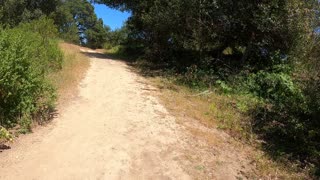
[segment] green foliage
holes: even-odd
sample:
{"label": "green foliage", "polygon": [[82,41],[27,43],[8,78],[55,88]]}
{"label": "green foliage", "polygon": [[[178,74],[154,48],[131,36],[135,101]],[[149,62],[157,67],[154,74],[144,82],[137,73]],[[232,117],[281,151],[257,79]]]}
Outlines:
{"label": "green foliage", "polygon": [[106,40],[107,34],[107,32],[105,28],[104,27],[102,19],[99,19],[92,28],[87,30],[86,33],[87,46],[92,48],[94,49],[98,48],[102,48]]}
{"label": "green foliage", "polygon": [[53,16],[56,24],[58,26],[60,35],[62,38],[68,41],[92,48],[102,48],[107,36],[107,31],[104,27],[102,19],[98,19],[94,11],[94,7],[86,0],[69,0],[62,3],[57,9]]}
{"label": "green foliage", "polygon": [[[277,155],[286,154],[299,159],[303,162],[312,162],[318,167],[320,163],[320,152],[319,154],[320,144],[318,140],[320,137],[320,113],[319,109],[320,105],[319,101],[320,97],[319,65],[319,57],[318,53],[319,45],[317,36],[308,54],[301,59],[294,69],[294,75],[280,74],[278,71],[278,77],[274,77],[276,74],[271,74],[269,78],[264,81],[268,82],[272,80],[278,84],[282,80],[282,85],[274,86],[273,90],[267,90],[272,88],[269,86],[266,91],[274,94],[269,98],[272,106],[268,107],[261,107],[255,111],[257,120],[256,126],[256,130],[263,134],[266,139],[269,139],[270,144],[267,146],[274,149]],[[285,72],[284,70],[279,72]]]}
{"label": "green foliage", "polygon": [[128,35],[128,31],[126,26],[123,26],[122,28],[114,30],[115,31],[108,31],[107,37],[106,40],[106,45],[104,46],[112,47],[116,46],[123,45],[127,42]]}
{"label": "green foliage", "polygon": [[12,135],[4,128],[0,126],[0,143],[1,141],[1,140],[10,141],[14,140],[13,139]]}
{"label": "green foliage", "polygon": [[[214,85],[215,80],[217,80],[217,77],[213,69],[203,69],[195,65],[194,65],[187,68],[186,67],[186,72],[178,76],[177,77],[177,81],[181,84],[187,85],[188,86],[192,88],[199,89],[204,89],[208,87],[209,86],[210,87]],[[177,75],[174,71],[171,70],[171,73],[173,73]]]}
{"label": "green foliage", "polygon": [[[296,56],[303,54],[306,43],[313,29],[314,11],[317,7],[317,0],[309,0],[304,3],[300,3],[300,1],[261,1],[253,3],[249,1],[236,1],[216,0],[212,1],[194,0],[189,1],[179,0],[132,1],[127,0],[119,1],[97,0],[98,3],[104,3],[112,7],[125,10],[130,10],[133,16],[128,20],[129,37],[128,35],[129,42],[142,44],[144,47],[144,52],[150,60],[160,62],[167,62],[174,66],[179,70],[188,67],[193,64],[200,65],[204,62],[217,71],[229,67],[230,72],[235,73],[241,71],[243,67],[247,65],[253,70],[260,70],[274,65],[272,58],[277,52],[281,58]],[[230,52],[226,53],[227,48]]]}
{"label": "green foliage", "polygon": [[238,83],[234,85],[237,94],[249,95],[260,101],[258,104],[254,103],[245,104],[241,101],[237,103],[237,107],[245,113],[252,116],[252,120],[251,124],[254,132],[266,141],[265,148],[275,157],[284,156],[293,160],[298,158],[303,165],[309,165],[308,162],[317,165],[319,164],[320,156],[320,143],[316,140],[320,138],[320,129],[319,118],[314,115],[318,112],[314,107],[314,105],[318,106],[316,98],[310,102],[310,98],[319,93],[311,94],[304,92],[305,88],[301,86],[294,80],[292,75],[283,69],[291,69],[282,67],[283,68],[275,68],[269,71],[259,71],[238,79]]}
{"label": "green foliage", "polygon": [[[76,39],[72,36],[76,36],[78,37],[76,42],[73,43],[78,43],[85,44],[85,32],[89,29],[93,27],[97,19],[96,15],[94,13],[94,9],[93,7],[88,1],[84,0],[68,0],[63,3],[58,9],[54,19],[56,23],[60,29],[59,30],[61,34],[68,33],[66,34],[71,35],[71,39]],[[68,41],[68,36],[64,36],[66,37]],[[69,33],[74,33],[76,34],[71,34]]]}
{"label": "green foliage", "polygon": [[29,23],[20,24],[17,28],[23,31],[35,33],[39,35],[41,42],[41,46],[38,47],[38,51],[42,51],[43,59],[45,59],[48,61],[44,61],[39,65],[41,65],[43,69],[47,69],[48,71],[57,70],[61,69],[62,63],[63,55],[59,48],[55,48],[58,46],[58,42],[53,39],[57,38],[58,34],[57,28],[54,24],[53,20],[46,17],[41,17],[37,20],[33,21]]}
{"label": "green foliage", "polygon": [[[37,119],[39,114],[43,112],[50,113],[53,109],[55,95],[55,91],[51,84],[48,81],[46,77],[49,72],[60,69],[62,61],[62,54],[59,49],[57,42],[51,39],[48,39],[47,35],[55,31],[51,29],[52,27],[52,21],[43,19],[39,21],[28,24],[22,25],[18,28],[10,29],[1,29],[0,38],[0,121],[0,125],[6,127],[13,127],[18,123],[26,132],[30,127],[31,119]],[[42,27],[51,27],[47,29],[42,29]]]}
{"label": "green foliage", "polygon": [[[94,48],[101,48],[105,40],[107,31],[103,26],[102,20],[98,19],[94,11],[94,7],[87,0],[69,0],[65,1],[57,0],[49,0],[51,1],[43,0],[34,1],[28,0],[2,0],[0,3],[0,25],[4,27],[11,28],[18,26],[21,23],[28,23],[34,20],[42,19],[44,21],[37,21],[37,25],[35,30],[41,34],[40,30],[46,32],[48,36],[43,35],[44,38],[50,38],[52,34],[49,33],[59,33],[61,38],[70,42],[88,46]],[[56,28],[51,28],[52,21],[58,28],[57,32],[50,32],[49,29],[56,30]],[[48,23],[48,27],[40,23]],[[45,17],[54,19],[49,21]],[[28,29],[35,29],[32,27],[28,27]]]}
{"label": "green foliage", "polygon": [[250,74],[247,80],[247,85],[250,92],[257,96],[267,100],[280,107],[284,107],[286,104],[294,102],[299,104],[290,104],[293,105],[303,106],[304,102],[304,97],[300,88],[296,86],[292,79],[290,75],[283,73],[277,73],[262,71],[260,71],[254,74]]}
{"label": "green foliage", "polygon": [[232,92],[232,88],[226,84],[226,82],[219,80],[217,81],[216,82],[216,83],[221,90],[224,94],[228,94],[228,93]]}
{"label": "green foliage", "polygon": [[39,18],[42,16],[48,16],[52,15],[55,11],[57,7],[60,3],[60,0],[49,0],[51,1],[43,0],[39,0],[35,1],[31,0],[4,0],[0,1],[0,24],[2,24],[8,27],[14,27],[18,25],[18,24],[22,22],[26,23]]}
{"label": "green foliage", "polygon": [[57,37],[58,35],[57,27],[55,25],[53,20],[45,16],[41,16],[40,18],[35,21],[31,21],[30,23],[19,24],[19,28],[24,30],[27,31],[31,31],[39,34],[43,39],[45,41],[49,39],[52,39]]}

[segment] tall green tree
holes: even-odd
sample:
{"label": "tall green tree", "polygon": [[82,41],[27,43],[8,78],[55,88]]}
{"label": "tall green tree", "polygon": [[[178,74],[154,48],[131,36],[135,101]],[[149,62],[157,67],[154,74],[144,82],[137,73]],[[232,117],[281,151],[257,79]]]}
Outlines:
{"label": "tall green tree", "polygon": [[55,21],[59,28],[60,33],[63,38],[70,41],[74,43],[78,43],[82,45],[86,45],[94,48],[101,47],[105,39],[106,33],[103,26],[103,21],[100,19],[98,19],[94,11],[94,7],[86,0],[67,0],[58,8],[56,12],[54,17]]}
{"label": "tall green tree", "polygon": [[127,40],[128,36],[128,31],[127,26],[123,26],[122,28],[111,31],[109,28],[108,32],[107,37],[106,39],[108,43],[112,46],[116,46],[125,44]]}
{"label": "tall green tree", "polygon": [[24,22],[29,22],[33,20],[37,19],[42,16],[50,16],[56,11],[57,7],[61,4],[61,0],[49,0],[51,1],[43,0],[34,1],[32,0],[1,0],[0,3],[0,23],[5,26],[9,27],[13,27],[18,25],[19,23]]}
{"label": "tall green tree", "polygon": [[95,49],[98,48],[102,48],[103,45],[106,41],[107,35],[107,31],[104,26],[103,24],[103,20],[102,19],[98,19],[92,28],[89,29],[85,31],[87,43],[87,47],[88,46]]}

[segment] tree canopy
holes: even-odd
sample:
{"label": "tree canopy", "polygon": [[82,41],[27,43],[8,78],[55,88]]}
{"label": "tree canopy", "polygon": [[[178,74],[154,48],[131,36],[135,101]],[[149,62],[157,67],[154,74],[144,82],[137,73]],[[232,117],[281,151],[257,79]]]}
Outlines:
{"label": "tree canopy", "polygon": [[[131,37],[142,40],[146,48],[152,49],[158,59],[168,60],[175,52],[184,51],[188,51],[189,60],[181,63],[196,63],[192,61],[200,63],[209,59],[211,63],[223,62],[229,64],[245,65],[249,63],[256,66],[260,69],[271,65],[273,56],[285,57],[290,54],[296,45],[302,44],[303,39],[297,37],[310,36],[314,28],[313,19],[317,1],[313,0],[309,0],[303,3],[299,1],[274,0],[270,1],[243,1],[221,0],[208,1],[204,0],[192,0],[188,1],[180,0],[150,0],[138,1],[120,0],[116,1],[108,0],[97,0],[96,3],[103,3],[111,7],[122,10],[127,10],[132,12],[132,16],[128,22],[129,26],[132,30]],[[227,48],[231,50],[231,54],[226,55],[223,53]]]}
{"label": "tree canopy", "polygon": [[51,1],[43,0],[39,0],[35,1],[31,0],[1,0],[0,3],[0,20],[1,24],[5,26],[12,27],[17,26],[19,23],[24,22],[28,22],[32,20],[38,19],[40,17],[44,15],[49,16],[56,11],[57,7],[61,4],[61,0],[49,0]]}
{"label": "tree canopy", "polygon": [[52,0],[48,1],[44,0],[35,1],[25,0],[0,0],[0,21],[2,26],[7,27],[14,27],[22,23],[30,22],[30,21],[38,19],[41,17],[46,16],[53,19],[55,24],[58,28],[61,37],[66,40],[71,42],[96,48],[100,47],[101,48],[105,40],[107,31],[104,27],[102,20],[97,18],[96,14],[95,14],[93,5],[89,2],[85,0],[67,0],[63,1],[59,0]]}
{"label": "tree canopy", "polygon": [[94,7],[88,1],[84,0],[67,0],[60,6],[58,8],[54,18],[56,23],[63,38],[75,43],[79,43],[83,45],[87,45],[90,47],[95,48],[102,47],[107,32],[104,27],[102,19],[98,19],[94,11]]}

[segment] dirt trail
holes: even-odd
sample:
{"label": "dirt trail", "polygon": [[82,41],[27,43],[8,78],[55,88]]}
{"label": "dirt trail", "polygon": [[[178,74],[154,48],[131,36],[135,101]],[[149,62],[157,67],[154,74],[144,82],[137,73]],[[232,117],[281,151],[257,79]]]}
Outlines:
{"label": "dirt trail", "polygon": [[[129,70],[125,63],[104,58],[91,50],[91,66],[79,88],[79,95],[67,106],[59,111],[58,117],[49,125],[30,135],[24,136],[14,143],[11,150],[0,153],[0,179],[11,179],[15,180],[24,179],[130,179],[195,179],[184,167],[182,157],[186,156],[181,149],[193,149],[188,146],[184,128],[180,125],[176,124],[174,119],[150,92],[156,90],[147,84],[143,78]],[[234,179],[235,175],[232,170],[216,179]],[[223,169],[228,170],[228,166]]]}

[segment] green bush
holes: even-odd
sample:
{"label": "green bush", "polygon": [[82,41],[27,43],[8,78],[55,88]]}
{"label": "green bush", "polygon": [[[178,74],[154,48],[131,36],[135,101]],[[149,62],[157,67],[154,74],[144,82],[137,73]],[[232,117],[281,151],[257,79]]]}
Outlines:
{"label": "green bush", "polygon": [[310,101],[310,96],[314,97],[318,93],[310,94],[305,92],[303,87],[293,80],[293,76],[284,71],[260,71],[247,76],[240,89],[264,101],[258,106],[253,106],[249,111],[253,118],[253,129],[258,134],[267,142],[265,147],[275,156],[284,156],[294,159],[302,160],[299,162],[311,162],[319,166],[320,158],[320,145],[319,141],[320,137],[320,130],[319,117],[315,117],[314,115],[317,111],[314,105],[317,101],[315,97],[313,101]]}
{"label": "green bush", "polygon": [[192,66],[186,68],[186,69],[185,73],[184,73],[178,77],[178,82],[188,86],[192,88],[200,89],[204,89],[208,87],[209,86],[210,87],[216,83],[217,76],[215,75],[215,71],[210,69],[204,69],[200,68],[196,65],[192,65]]}
{"label": "green bush", "polygon": [[57,70],[61,69],[62,63],[62,59],[63,55],[59,48],[58,47],[58,43],[55,39],[58,35],[58,31],[56,25],[55,27],[54,22],[53,20],[46,17],[41,17],[41,18],[35,21],[33,21],[29,23],[20,24],[17,28],[21,31],[34,33],[38,35],[38,40],[41,45],[37,47],[39,51],[41,51],[42,58],[43,60],[39,65],[44,66],[42,67],[50,71],[53,70]]}
{"label": "green bush", "polygon": [[[263,140],[263,144],[267,151],[273,156],[300,162],[303,167],[311,165],[311,167],[320,165],[320,93],[319,73],[314,74],[309,71],[303,74],[302,78],[293,73],[293,69],[290,64],[282,63],[274,63],[274,66],[258,71],[245,70],[238,74],[226,76],[224,76],[213,70],[206,70],[193,65],[189,67],[184,74],[175,74],[179,83],[195,89],[214,88],[220,93],[229,96],[237,97],[233,106],[250,119],[242,119],[249,122],[240,122],[236,127],[240,127],[251,131],[247,133],[255,133]],[[223,116],[224,127],[229,127],[231,121],[228,121],[228,116]]]}
{"label": "green bush", "polygon": [[0,144],[1,142],[2,141],[12,141],[12,135],[4,128],[0,126]]}
{"label": "green bush", "polygon": [[104,43],[103,48],[103,49],[108,50],[112,49],[113,47],[113,45],[111,43],[108,42]]}
{"label": "green bush", "polygon": [[288,74],[280,72],[273,72],[259,71],[258,73],[250,74],[247,80],[246,84],[249,91],[256,96],[263,98],[280,108],[286,107],[289,102],[291,106],[303,106],[305,101],[303,94],[299,87],[294,83],[292,77]]}
{"label": "green bush", "polygon": [[[18,124],[24,129],[30,129],[30,123],[31,119],[36,119],[43,120],[44,114],[48,114],[53,110],[55,97],[55,91],[53,87],[47,80],[47,74],[52,71],[59,69],[61,66],[63,56],[59,49],[57,42],[45,37],[47,33],[34,32],[38,23],[40,28],[46,20],[42,20],[18,27],[14,29],[0,29],[0,126],[8,127],[12,127]],[[33,27],[34,29],[29,29],[26,27]]]}

